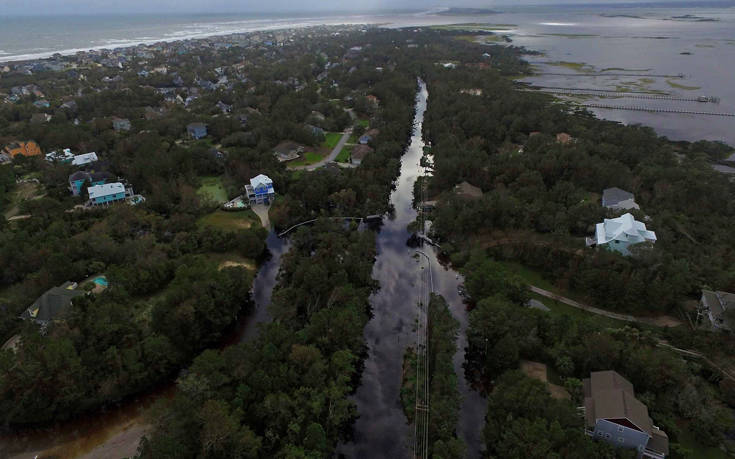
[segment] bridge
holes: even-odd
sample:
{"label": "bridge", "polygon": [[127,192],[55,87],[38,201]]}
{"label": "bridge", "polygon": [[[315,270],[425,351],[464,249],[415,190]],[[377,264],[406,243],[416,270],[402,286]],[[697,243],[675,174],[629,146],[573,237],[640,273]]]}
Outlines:
{"label": "bridge", "polygon": [[352,217],[348,216],[330,217],[320,217],[301,222],[294,225],[285,230],[278,234],[279,239],[280,238],[285,236],[289,233],[299,227],[316,222],[318,220],[335,220],[358,221],[373,222],[382,220],[382,215],[371,215],[364,217]]}

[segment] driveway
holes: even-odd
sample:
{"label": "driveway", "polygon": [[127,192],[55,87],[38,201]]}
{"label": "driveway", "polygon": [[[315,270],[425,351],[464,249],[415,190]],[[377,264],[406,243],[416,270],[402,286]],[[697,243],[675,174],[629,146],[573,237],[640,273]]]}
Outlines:
{"label": "driveway", "polygon": [[351,127],[344,131],[342,136],[339,141],[329,155],[324,158],[320,161],[316,163],[310,165],[302,166],[297,166],[288,169],[292,170],[303,170],[312,171],[324,166],[325,165],[330,162],[333,162],[339,154],[349,138],[353,132]]}

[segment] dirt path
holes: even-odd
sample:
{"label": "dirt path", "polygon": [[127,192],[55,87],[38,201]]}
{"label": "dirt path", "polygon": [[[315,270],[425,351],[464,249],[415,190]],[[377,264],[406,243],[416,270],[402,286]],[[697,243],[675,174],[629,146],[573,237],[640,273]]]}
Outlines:
{"label": "dirt path", "polygon": [[578,302],[535,286],[529,286],[530,290],[535,293],[548,298],[556,300],[573,307],[595,314],[622,321],[637,323],[643,323],[660,327],[675,327],[683,324],[683,322],[673,317],[667,315],[663,315],[655,317],[636,317],[626,314],[615,313],[587,305]]}
{"label": "dirt path", "polygon": [[266,229],[270,229],[269,214],[268,215],[269,210],[269,206],[264,205],[260,204],[255,204],[251,206],[252,209],[260,219],[262,226]]}

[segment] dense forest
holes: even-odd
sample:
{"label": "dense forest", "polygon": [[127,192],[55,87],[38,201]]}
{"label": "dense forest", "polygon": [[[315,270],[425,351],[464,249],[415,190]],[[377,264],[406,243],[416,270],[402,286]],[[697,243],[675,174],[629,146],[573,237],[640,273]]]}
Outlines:
{"label": "dense forest", "polygon": [[232,346],[221,352],[207,351],[197,358],[184,376],[178,380],[179,391],[168,406],[160,406],[155,422],[156,430],[142,446],[142,457],[330,457],[338,440],[347,438],[357,410],[347,396],[355,389],[364,348],[362,330],[369,317],[368,295],[377,287],[371,277],[375,248],[374,233],[347,228],[335,223],[323,222],[312,228],[299,229],[291,238],[293,246],[283,261],[279,282],[270,309],[274,321],[263,327],[256,339],[249,343]]}
{"label": "dense forest", "polygon": [[[427,185],[435,207],[431,212],[433,239],[441,244],[441,250],[465,274],[467,291],[474,306],[470,316],[466,373],[488,393],[488,414],[484,434],[487,457],[614,457],[628,454],[585,439],[576,407],[581,406],[581,381],[592,371],[614,369],[629,378],[656,423],[670,435],[672,457],[698,457],[692,446],[713,447],[730,444],[733,428],[733,383],[715,368],[687,360],[658,345],[663,339],[729,363],[732,336],[681,327],[663,330],[649,327],[612,325],[597,319],[527,308],[531,294],[526,281],[508,266],[521,265],[543,275],[555,288],[580,295],[596,306],[644,315],[678,310],[699,297],[702,288],[735,290],[731,267],[734,246],[727,230],[735,221],[734,184],[711,167],[711,162],[728,154],[732,148],[717,142],[670,142],[648,128],[598,120],[588,113],[544,95],[521,91],[496,68],[481,68],[465,60],[452,69],[434,65],[424,69],[430,96],[424,127],[432,173]],[[627,257],[603,249],[585,248],[584,237],[593,234],[595,224],[616,215],[601,206],[600,194],[607,187],[619,187],[633,192],[641,209],[632,213],[658,234],[656,245]],[[519,370],[529,360],[545,364],[569,399],[561,397],[542,382]],[[457,48],[475,47],[493,56],[496,48],[456,42]]]}
{"label": "dense forest", "polygon": [[[668,433],[673,457],[697,457],[695,453],[680,444],[682,430],[691,430],[699,444],[718,447],[729,435],[733,425],[732,409],[735,405],[730,382],[700,364],[688,363],[679,356],[656,346],[657,339],[648,331],[630,327],[606,328],[594,319],[581,319],[563,315],[555,315],[525,307],[522,282],[499,263],[476,250],[464,268],[469,293],[477,299],[477,305],[470,315],[466,369],[468,375],[489,392],[485,442],[490,457],[548,457],[551,453],[564,457],[615,457],[613,450],[603,444],[585,439],[576,409],[582,402],[582,381],[592,371],[615,369],[632,382],[638,398],[647,405],[655,424]],[[541,361],[554,370],[571,396],[570,400],[552,398],[548,388],[538,380],[532,380],[517,369],[522,359]],[[529,450],[528,445],[534,445],[539,449]]]}
{"label": "dense forest", "polygon": [[[703,287],[735,291],[735,280],[731,268],[735,246],[728,230],[735,221],[735,209],[730,198],[735,191],[734,184],[710,167],[709,160],[719,157],[729,148],[715,142],[675,143],[659,137],[649,128],[602,121],[562,103],[553,103],[548,96],[513,90],[514,84],[493,71],[462,67],[452,70],[434,68],[426,75],[431,95],[424,134],[432,141],[435,173],[430,185],[432,197],[441,197],[434,218],[434,231],[459,263],[467,256],[468,241],[492,248],[496,256],[516,260],[543,271],[563,288],[582,292],[603,307],[642,314],[673,309],[689,298],[698,298]],[[600,193],[607,187],[619,187],[633,192],[641,209],[632,213],[658,234],[655,248],[636,257],[625,257],[602,250],[585,249],[583,237],[593,235],[595,224],[610,216],[600,204]],[[466,181],[482,190],[482,198],[466,199],[452,192],[456,184]],[[566,144],[555,139],[558,133],[568,133],[574,140]],[[461,92],[469,87],[483,91],[479,96]]]}

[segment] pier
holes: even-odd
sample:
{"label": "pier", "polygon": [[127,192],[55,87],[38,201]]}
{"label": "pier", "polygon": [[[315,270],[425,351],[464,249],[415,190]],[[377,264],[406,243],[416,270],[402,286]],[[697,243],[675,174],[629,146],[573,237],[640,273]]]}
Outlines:
{"label": "pier", "polygon": [[580,107],[619,110],[641,111],[663,113],[686,114],[712,116],[735,117],[735,113],[709,112],[704,112],[698,111],[677,109],[657,108],[637,106],[624,106],[601,104],[582,104]]}
{"label": "pier", "polygon": [[588,95],[592,95],[602,97],[617,98],[640,99],[657,100],[676,101],[719,104],[720,100],[718,97],[707,96],[685,97],[675,96],[668,94],[656,94],[642,91],[634,92],[622,92],[614,90],[580,89],[574,88],[556,88],[534,87],[534,89],[538,88],[541,92],[559,95],[571,96]]}
{"label": "pier", "polygon": [[601,77],[612,76],[637,77],[660,78],[671,78],[684,79],[685,75],[680,73],[675,75],[655,74],[646,74],[624,73],[565,73],[543,72],[535,73],[529,76],[557,76],[580,77]]}

